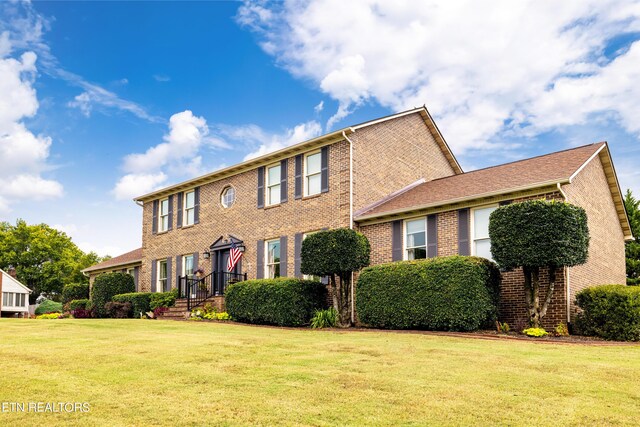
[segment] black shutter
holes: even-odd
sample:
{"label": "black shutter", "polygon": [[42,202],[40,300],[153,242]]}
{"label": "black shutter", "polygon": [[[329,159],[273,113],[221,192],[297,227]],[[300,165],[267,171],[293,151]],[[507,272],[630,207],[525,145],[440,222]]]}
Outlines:
{"label": "black shutter", "polygon": [[281,161],[281,193],[280,202],[283,203],[288,201],[288,159],[286,159]]}
{"label": "black shutter", "polygon": [[200,199],[200,187],[196,187],[194,190],[194,224],[199,224],[199,219]]}
{"label": "black shutter", "polygon": [[157,234],[158,220],[158,200],[154,200],[153,202],[152,209],[152,234]]}
{"label": "black shutter", "polygon": [[458,255],[470,255],[469,216],[469,209],[459,209],[458,212]]}
{"label": "black shutter", "polygon": [[151,292],[156,292],[157,290],[157,262],[155,259],[151,261]]}
{"label": "black shutter", "polygon": [[499,202],[500,207],[501,206],[505,206],[510,204],[514,201],[512,200],[506,200]]}
{"label": "black shutter", "polygon": [[181,192],[177,194],[177,223],[176,227],[178,228],[182,228],[183,218],[183,214],[184,196],[184,192]]}
{"label": "black shutter", "polygon": [[321,149],[321,192],[329,192],[329,177],[328,160],[328,156],[329,146],[326,146]]}
{"label": "black shutter", "polygon": [[260,208],[259,209],[264,207],[264,179],[265,169],[264,167],[260,167],[257,171],[258,176],[257,179],[258,179],[257,186],[257,208]]}
{"label": "black shutter", "polygon": [[295,176],[294,183],[294,199],[301,199],[303,194],[302,170],[303,155],[297,155],[295,158],[295,165],[294,172]]}
{"label": "black shutter", "polygon": [[193,252],[193,269],[194,271],[198,269],[199,267],[199,252],[195,252],[194,254]]}
{"label": "black shutter", "polygon": [[262,240],[258,240],[257,243],[257,251],[256,274],[256,279],[260,279],[264,278],[264,241]]}
{"label": "black shutter", "polygon": [[280,277],[288,277],[287,268],[287,260],[288,256],[287,243],[287,236],[281,236],[280,239]]}
{"label": "black shutter", "polygon": [[172,287],[172,257],[168,257],[166,260],[167,266],[167,274],[166,287],[164,291],[170,291]]}
{"label": "black shutter", "polygon": [[303,233],[296,233],[294,237],[294,277],[300,278],[302,277],[301,270],[301,250],[303,238]]}
{"label": "black shutter", "polygon": [[135,291],[137,292],[141,291],[139,289],[139,273],[140,267],[135,267],[134,270],[134,279]]}
{"label": "black shutter", "polygon": [[168,225],[167,230],[172,230],[173,222],[173,195],[168,196],[168,206],[169,204],[168,213]]}
{"label": "black shutter", "polygon": [[176,284],[180,283],[179,278],[181,277],[182,273],[182,256],[178,255],[177,257],[176,255]]}
{"label": "black shutter", "polygon": [[431,258],[437,256],[437,214],[427,215],[427,257]]}
{"label": "black shutter", "polygon": [[403,235],[402,229],[403,229],[401,220],[397,220],[392,222],[392,261],[401,261],[403,258],[402,249]]}

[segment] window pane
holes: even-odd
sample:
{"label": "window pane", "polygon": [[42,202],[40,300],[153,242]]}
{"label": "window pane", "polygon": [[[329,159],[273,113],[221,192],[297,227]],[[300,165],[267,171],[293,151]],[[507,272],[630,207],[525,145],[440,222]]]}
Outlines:
{"label": "window pane", "polygon": [[407,234],[419,232],[424,232],[426,229],[426,221],[423,219],[419,219],[417,220],[408,221],[407,220],[406,225]]}
{"label": "window pane", "polygon": [[411,248],[409,247],[420,246],[425,246],[426,244],[426,235],[425,231],[420,233],[410,234],[407,237],[406,247]]}
{"label": "window pane", "polygon": [[321,177],[320,173],[315,175],[309,176],[307,178],[307,195],[313,195],[321,193]]}
{"label": "window pane", "polygon": [[161,231],[166,231],[168,228],[168,216],[165,216],[161,218],[162,222],[161,223]]}
{"label": "window pane", "polygon": [[233,187],[229,187],[223,192],[222,199],[222,203],[224,207],[229,207],[234,203],[235,197],[235,191]]}
{"label": "window pane", "polygon": [[167,278],[167,265],[165,261],[163,261],[159,263],[159,277],[161,280]]}
{"label": "window pane", "polygon": [[491,248],[490,239],[483,239],[479,240],[475,240],[475,256],[482,257],[492,260],[491,252],[490,250]]}
{"label": "window pane", "polygon": [[193,275],[194,267],[193,262],[194,260],[192,255],[188,255],[190,256],[184,256],[183,263],[184,269],[183,274],[188,276]]}
{"label": "window pane", "polygon": [[169,209],[168,210],[169,205],[168,203],[168,199],[166,199],[161,202],[161,207],[160,205],[161,211],[161,215],[165,215],[167,214]]}
{"label": "window pane", "polygon": [[268,169],[268,185],[272,185],[280,182],[281,177],[280,172],[280,166],[276,166]]}
{"label": "window pane", "polygon": [[185,194],[185,207],[186,209],[193,208],[195,204],[195,192],[192,191]]}
{"label": "window pane", "polygon": [[279,263],[280,259],[280,242],[278,241],[272,241],[268,243],[268,263],[271,264],[275,263]]}
{"label": "window pane", "polygon": [[267,204],[273,205],[271,204],[276,204],[280,203],[280,185],[278,184],[268,188],[269,194],[269,203]]}
{"label": "window pane", "polygon": [[194,218],[195,210],[193,209],[188,209],[186,213],[186,225],[190,225],[194,224]]}
{"label": "window pane", "polygon": [[306,175],[316,174],[321,172],[321,154],[319,153],[315,153],[317,154],[310,155],[306,157],[307,161],[306,170]]}
{"label": "window pane", "polygon": [[425,259],[426,257],[426,248],[413,248],[415,249],[411,249],[407,250],[407,256],[409,260],[420,259]]}
{"label": "window pane", "polygon": [[498,208],[496,207],[489,207],[491,208],[478,209],[474,210],[474,238],[489,238],[488,228],[489,222],[489,217],[492,212]]}

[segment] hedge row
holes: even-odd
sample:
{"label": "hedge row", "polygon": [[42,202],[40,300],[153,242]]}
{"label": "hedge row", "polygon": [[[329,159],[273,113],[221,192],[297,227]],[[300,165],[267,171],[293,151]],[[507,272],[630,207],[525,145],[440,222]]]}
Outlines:
{"label": "hedge row", "polygon": [[475,257],[454,256],[421,260],[390,263],[366,268],[361,273],[356,286],[356,307],[360,321],[373,327],[393,329],[416,329],[458,331],[472,331],[491,324],[497,317],[497,307],[499,295],[500,272],[495,264],[483,258]]}
{"label": "hedge row", "polygon": [[137,293],[129,293],[116,295],[112,298],[112,302],[127,303],[131,303],[131,315],[134,317],[139,317],[141,313],[146,313],[150,311],[150,307],[151,297],[155,294],[150,292],[139,292]]}
{"label": "hedge row", "polygon": [[620,285],[606,285],[588,288],[581,291],[576,295],[577,305],[584,311],[577,316],[577,327],[581,334],[597,336],[610,340],[635,341],[640,341],[640,287]]}
{"label": "hedge row", "polygon": [[225,303],[227,311],[235,321],[256,324],[270,324],[282,326],[299,326],[308,324],[313,316],[315,311],[326,307],[327,293],[325,285],[315,281],[302,280],[291,278],[278,278],[243,281],[229,286],[225,293]]}
{"label": "hedge row", "polygon": [[68,284],[63,287],[62,294],[62,299],[65,304],[73,300],[88,299],[89,297],[89,284],[79,283],[75,283],[73,284]]}
{"label": "hedge row", "polygon": [[96,278],[91,289],[91,300],[93,304],[95,317],[107,317],[107,313],[105,305],[110,302],[115,295],[134,292],[135,288],[134,280],[131,275],[123,273],[110,273],[100,275]]}

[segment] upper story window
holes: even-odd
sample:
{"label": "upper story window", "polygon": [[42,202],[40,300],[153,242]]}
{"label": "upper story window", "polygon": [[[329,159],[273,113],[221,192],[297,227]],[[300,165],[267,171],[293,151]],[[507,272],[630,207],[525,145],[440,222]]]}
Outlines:
{"label": "upper story window", "polygon": [[167,231],[169,227],[169,198],[160,201],[160,210],[158,218],[158,229],[160,232]]}
{"label": "upper story window", "polygon": [[168,279],[167,281],[168,276],[167,261],[165,260],[159,260],[158,263],[158,280],[156,288],[158,292],[166,292],[170,290],[165,288],[167,288]]}
{"label": "upper story window", "polygon": [[267,247],[265,265],[265,278],[275,278],[280,277],[280,240],[272,240],[266,242]]}
{"label": "upper story window", "polygon": [[488,229],[489,225],[489,218],[491,213],[499,207],[495,204],[494,206],[472,209],[471,229],[472,243],[472,255],[486,258],[492,261],[491,248],[491,243],[489,237],[489,233]]}
{"label": "upper story window", "polygon": [[193,225],[195,222],[195,191],[190,191],[185,193],[184,198],[184,226]]}
{"label": "upper story window", "polygon": [[321,180],[322,170],[321,153],[320,151],[312,153],[305,156],[304,167],[304,195],[309,196],[321,193]]}
{"label": "upper story window", "polygon": [[276,164],[278,165],[271,166],[267,168],[267,192],[267,205],[272,205],[279,204],[281,200],[281,168],[280,164]]}
{"label": "upper story window", "polygon": [[407,260],[422,259],[426,258],[427,253],[426,240],[427,242],[426,223],[426,218],[420,218],[420,219],[405,221],[405,257]]}
{"label": "upper story window", "polygon": [[223,191],[221,195],[221,203],[223,207],[228,208],[232,206],[235,200],[235,191],[234,187],[230,186],[227,186]]}

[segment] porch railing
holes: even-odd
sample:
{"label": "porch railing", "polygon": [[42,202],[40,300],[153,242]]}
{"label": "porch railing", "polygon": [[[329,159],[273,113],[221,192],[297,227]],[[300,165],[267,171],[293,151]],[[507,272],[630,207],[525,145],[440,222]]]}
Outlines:
{"label": "porch railing", "polygon": [[229,272],[213,272],[208,275],[201,278],[191,276],[183,276],[178,278],[178,297],[187,300],[187,309],[189,310],[201,304],[208,298],[215,296],[223,296],[226,288],[230,284],[247,280],[247,273],[242,274]]}

